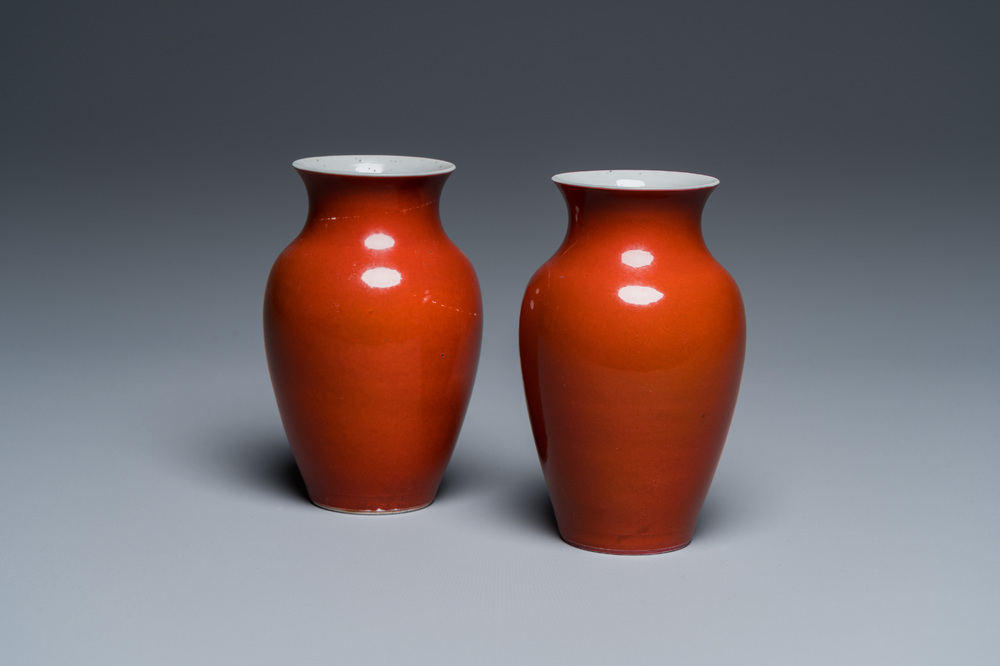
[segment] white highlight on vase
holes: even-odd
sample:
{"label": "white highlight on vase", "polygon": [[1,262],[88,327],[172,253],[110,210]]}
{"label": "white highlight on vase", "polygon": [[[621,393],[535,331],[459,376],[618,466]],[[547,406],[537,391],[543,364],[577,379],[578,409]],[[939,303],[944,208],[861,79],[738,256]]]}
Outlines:
{"label": "white highlight on vase", "polygon": [[639,179],[634,179],[623,178],[615,180],[615,185],[619,187],[630,188],[640,188],[646,186],[646,182]]}
{"label": "white highlight on vase", "polygon": [[371,287],[378,288],[388,288],[398,285],[402,281],[402,277],[399,271],[385,267],[377,267],[365,271],[361,277],[362,281]]}
{"label": "white highlight on vase", "polygon": [[638,268],[650,265],[653,261],[654,257],[650,252],[636,249],[638,250],[630,250],[622,253],[621,258],[622,263],[629,266]]}
{"label": "white highlight on vase", "polygon": [[381,174],[384,170],[384,165],[380,163],[370,162],[358,162],[353,165],[354,172],[359,173],[368,173]]}
{"label": "white highlight on vase", "polygon": [[375,250],[381,250],[390,248],[395,245],[395,240],[386,234],[382,233],[377,233],[369,236],[364,240],[364,244],[367,248]]}
{"label": "white highlight on vase", "polygon": [[648,305],[658,301],[665,295],[654,288],[646,286],[630,285],[620,288],[618,291],[619,298],[627,303],[637,305]]}

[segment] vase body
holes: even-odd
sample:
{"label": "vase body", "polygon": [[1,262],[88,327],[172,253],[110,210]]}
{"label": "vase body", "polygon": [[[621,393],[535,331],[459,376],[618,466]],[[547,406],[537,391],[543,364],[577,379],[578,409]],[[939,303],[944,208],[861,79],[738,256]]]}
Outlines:
{"label": "vase body", "polygon": [[339,156],[298,160],[294,165],[308,190],[309,210],[304,229],[273,264],[264,299],[264,336],[269,370],[282,423],[311,500],[323,508],[356,513],[388,513],[414,510],[432,503],[454,448],[469,401],[479,357],[482,329],[482,308],[479,286],[471,264],[445,234],[439,217],[439,195],[454,165],[430,159],[384,156]]}
{"label": "vase body", "polygon": [[559,250],[534,275],[525,291],[520,318],[520,351],[527,406],[540,461],[561,536],[572,545],[600,552],[638,554],[672,551],[688,544],[719,460],[736,403],[745,353],[745,314],[738,286],[707,250],[701,232],[701,211],[718,180],[704,176],[671,172],[607,171],[566,173],[555,177],[570,210],[569,230]]}

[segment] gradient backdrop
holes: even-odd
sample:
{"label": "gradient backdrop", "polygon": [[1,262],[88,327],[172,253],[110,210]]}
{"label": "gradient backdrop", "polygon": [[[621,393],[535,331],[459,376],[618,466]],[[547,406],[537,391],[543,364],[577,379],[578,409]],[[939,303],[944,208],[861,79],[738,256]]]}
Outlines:
{"label": "gradient backdrop", "polygon": [[[381,663],[995,663],[1000,656],[1000,340],[999,49],[995,3],[984,2],[536,2],[19,2],[0,8],[0,220],[0,660],[10,664]],[[709,247],[741,284],[748,312],[749,344],[743,387],[728,444],[692,546],[672,554],[628,559],[579,551],[558,540],[528,427],[517,362],[517,314],[523,286],[565,233],[566,213],[551,174],[595,168],[660,168],[708,173],[723,181],[705,211]],[[486,331],[478,381],[465,427],[437,503],[425,511],[377,519],[316,510],[301,494],[270,390],[261,341],[260,304],[270,263],[303,225],[307,200],[290,163],[300,157],[361,152],[429,156],[457,163],[441,205],[445,228],[477,267],[485,298]]]}

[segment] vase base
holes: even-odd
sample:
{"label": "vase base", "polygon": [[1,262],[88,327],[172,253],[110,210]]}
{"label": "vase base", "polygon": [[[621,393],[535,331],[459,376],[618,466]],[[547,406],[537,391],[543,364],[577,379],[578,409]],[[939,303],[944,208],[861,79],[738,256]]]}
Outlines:
{"label": "vase base", "polygon": [[422,504],[410,507],[393,508],[359,509],[330,506],[311,500],[314,505],[320,508],[330,511],[340,513],[360,515],[388,515],[406,513],[417,511],[426,507],[433,503],[433,500]]}
{"label": "vase base", "polygon": [[670,552],[682,549],[691,544],[690,540],[681,544],[655,548],[645,549],[609,548],[581,543],[568,539],[564,536],[560,535],[564,542],[579,549],[606,554],[619,555],[632,555],[636,556],[645,555],[651,555]]}

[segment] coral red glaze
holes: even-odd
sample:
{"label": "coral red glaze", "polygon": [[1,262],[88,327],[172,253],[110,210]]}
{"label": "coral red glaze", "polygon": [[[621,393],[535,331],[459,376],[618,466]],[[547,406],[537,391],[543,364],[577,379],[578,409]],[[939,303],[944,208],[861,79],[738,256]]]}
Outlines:
{"label": "coral red glaze", "polygon": [[701,234],[701,212],[718,180],[693,174],[612,171],[563,174],[555,178],[571,211],[568,234],[556,254],[535,273],[526,290],[521,311],[520,344],[523,378],[533,434],[561,536],[570,544],[594,551],[629,554],[666,552],[687,546],[722,452],[738,394],[745,351],[745,319],[741,295],[731,276],[711,257]]}
{"label": "coral red glaze", "polygon": [[470,262],[446,236],[439,217],[439,197],[453,165],[433,160],[385,156],[340,156],[296,161],[295,165],[306,186],[310,206],[304,229],[276,260],[268,281],[264,305],[264,330],[268,364],[280,415],[294,456],[312,501],[321,507],[348,512],[385,513],[414,510],[432,503],[458,437],[476,374],[482,334],[482,308],[479,286]]}

